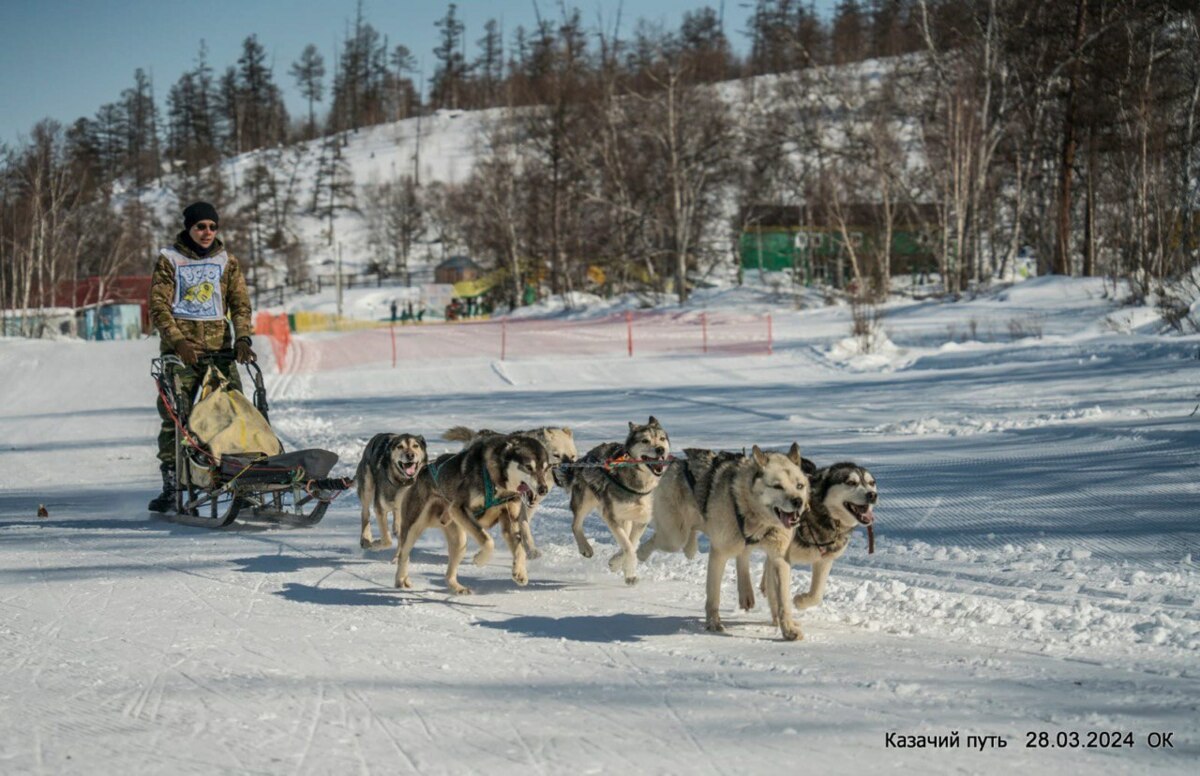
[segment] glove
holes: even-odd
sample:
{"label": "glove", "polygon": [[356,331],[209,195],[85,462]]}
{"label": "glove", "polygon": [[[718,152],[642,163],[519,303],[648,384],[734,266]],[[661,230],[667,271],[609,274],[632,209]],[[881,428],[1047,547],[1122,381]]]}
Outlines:
{"label": "glove", "polygon": [[250,341],[244,337],[236,341],[235,346],[235,353],[237,362],[243,364],[256,361],[257,357],[251,346]]}
{"label": "glove", "polygon": [[179,357],[186,366],[194,366],[198,360],[198,356],[195,348],[188,340],[181,340],[175,347],[175,351]]}

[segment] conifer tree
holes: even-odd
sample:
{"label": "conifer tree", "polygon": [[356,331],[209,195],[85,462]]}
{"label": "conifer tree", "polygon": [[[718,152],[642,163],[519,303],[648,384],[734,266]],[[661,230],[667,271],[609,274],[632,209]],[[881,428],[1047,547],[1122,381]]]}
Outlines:
{"label": "conifer tree", "polygon": [[294,78],[302,96],[308,101],[309,117],[307,137],[312,138],[316,133],[314,103],[322,100],[324,89],[325,64],[323,58],[314,44],[308,44],[302,52],[299,59],[293,63],[289,72]]}

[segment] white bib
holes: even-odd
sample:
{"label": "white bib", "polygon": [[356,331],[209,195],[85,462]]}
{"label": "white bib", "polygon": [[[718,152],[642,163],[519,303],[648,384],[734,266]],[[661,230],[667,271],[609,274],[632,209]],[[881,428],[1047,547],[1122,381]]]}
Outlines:
{"label": "white bib", "polygon": [[164,248],[160,254],[171,262],[175,269],[176,289],[172,307],[174,318],[201,321],[218,321],[225,319],[225,307],[222,291],[222,277],[228,262],[228,257],[224,250],[213,256],[200,259],[191,259],[171,248]]}

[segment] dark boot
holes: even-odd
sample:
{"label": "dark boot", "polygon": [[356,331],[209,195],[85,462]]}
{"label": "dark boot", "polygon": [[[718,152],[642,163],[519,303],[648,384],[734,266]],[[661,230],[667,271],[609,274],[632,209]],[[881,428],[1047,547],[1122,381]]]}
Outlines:
{"label": "dark boot", "polygon": [[153,512],[164,513],[175,510],[176,486],[175,468],[163,463],[161,469],[163,484],[163,491],[148,503],[148,510]]}

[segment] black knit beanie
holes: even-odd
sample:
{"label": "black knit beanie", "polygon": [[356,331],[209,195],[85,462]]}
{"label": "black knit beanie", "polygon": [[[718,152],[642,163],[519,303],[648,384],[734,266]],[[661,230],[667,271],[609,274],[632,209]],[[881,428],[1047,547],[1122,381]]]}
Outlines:
{"label": "black knit beanie", "polygon": [[189,229],[195,224],[204,220],[211,220],[214,224],[219,223],[218,215],[214,206],[206,202],[194,202],[183,210],[184,224],[184,229]]}

